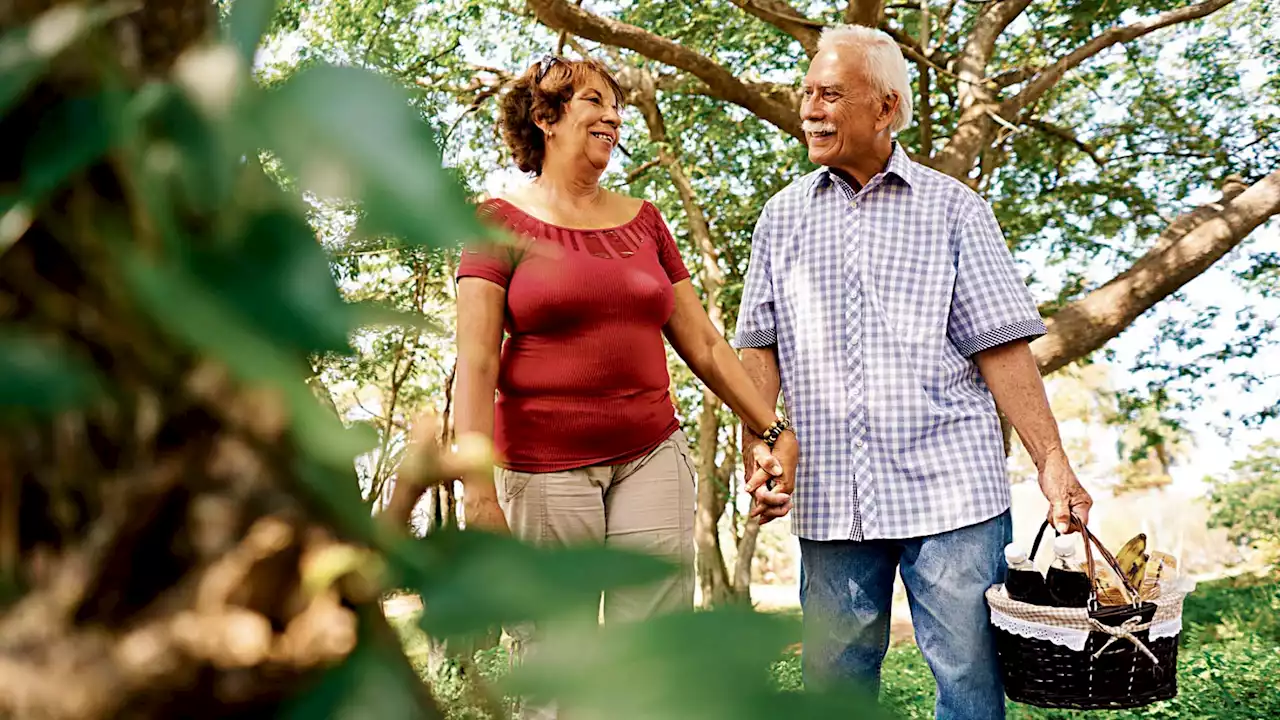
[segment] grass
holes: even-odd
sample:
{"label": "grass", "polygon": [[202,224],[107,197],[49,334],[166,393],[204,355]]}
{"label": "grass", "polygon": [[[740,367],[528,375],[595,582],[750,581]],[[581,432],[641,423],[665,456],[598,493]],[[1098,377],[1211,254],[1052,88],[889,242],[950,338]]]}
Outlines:
{"label": "grass", "polygon": [[[1280,718],[1280,690],[1275,687],[1275,678],[1280,677],[1280,574],[1264,577],[1246,576],[1202,584],[1184,603],[1184,626],[1179,654],[1179,697],[1134,710],[1107,712],[1107,720],[1220,718],[1226,720]],[[900,719],[933,718],[934,681],[918,649],[913,644],[900,644],[890,648],[883,669],[882,704]],[[467,683],[454,666],[431,678],[435,692],[455,720],[476,720],[485,717],[466,693]],[[1061,720],[1084,717],[1086,713],[1041,709],[1010,702],[1007,707],[1009,720]],[[773,677],[781,690],[799,690],[802,686],[799,654],[782,658],[773,665]],[[426,677],[427,644],[408,617],[395,622],[402,631],[408,653]],[[475,672],[488,679],[499,677],[507,665],[500,648],[476,653]]]}

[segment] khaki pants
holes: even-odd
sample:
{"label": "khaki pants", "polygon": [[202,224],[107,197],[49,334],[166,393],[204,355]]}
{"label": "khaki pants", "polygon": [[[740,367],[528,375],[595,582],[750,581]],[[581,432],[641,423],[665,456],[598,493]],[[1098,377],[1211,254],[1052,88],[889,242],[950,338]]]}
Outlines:
{"label": "khaki pants", "polygon": [[[495,478],[499,501],[512,532],[520,540],[540,545],[595,543],[658,555],[680,563],[680,571],[655,584],[612,591],[603,596],[605,622],[640,620],[661,613],[692,608],[694,595],[694,550],[693,531],[696,498],[695,477],[685,434],[678,430],[645,457],[622,465],[595,466],[559,472],[532,474],[498,468]],[[528,655],[536,643],[537,629],[527,626],[507,628],[512,641],[512,660],[517,662]],[[555,718],[555,708],[527,709],[525,718]]]}

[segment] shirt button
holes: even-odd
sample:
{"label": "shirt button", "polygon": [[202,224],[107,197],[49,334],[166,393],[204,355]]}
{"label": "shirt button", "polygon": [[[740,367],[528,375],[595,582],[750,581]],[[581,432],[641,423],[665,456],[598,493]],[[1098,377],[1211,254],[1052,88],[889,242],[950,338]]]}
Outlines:
{"label": "shirt button", "polygon": [[861,448],[864,446],[864,442],[862,440],[858,440],[855,445],[859,448]]}

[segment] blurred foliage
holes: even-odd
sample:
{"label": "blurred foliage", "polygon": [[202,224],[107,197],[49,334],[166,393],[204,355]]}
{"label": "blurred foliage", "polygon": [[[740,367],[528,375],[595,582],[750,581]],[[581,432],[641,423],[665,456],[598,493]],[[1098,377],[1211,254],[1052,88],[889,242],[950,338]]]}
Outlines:
{"label": "blurred foliage", "polygon": [[1234,463],[1229,476],[1209,479],[1212,484],[1210,521],[1214,526],[1227,528],[1233,541],[1254,546],[1263,551],[1265,557],[1272,561],[1280,561],[1280,441],[1268,440],[1256,446],[1248,456]]}

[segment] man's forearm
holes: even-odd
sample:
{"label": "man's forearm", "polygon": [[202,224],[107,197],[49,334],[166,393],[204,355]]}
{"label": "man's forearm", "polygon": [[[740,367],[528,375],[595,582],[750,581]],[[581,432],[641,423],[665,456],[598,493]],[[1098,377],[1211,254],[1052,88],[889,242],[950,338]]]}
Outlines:
{"label": "man's forearm", "polygon": [[741,350],[741,357],[742,363],[752,381],[766,402],[775,407],[779,397],[781,387],[779,370],[777,360],[776,347],[766,348],[745,348]]}
{"label": "man's forearm", "polygon": [[[763,399],[772,407],[776,407],[781,387],[776,351],[774,347],[767,348],[745,348],[740,351],[742,364]],[[744,424],[743,428],[742,447],[744,465],[751,463],[750,447],[759,440]]]}
{"label": "man's forearm", "polygon": [[973,357],[999,408],[1010,422],[1038,468],[1042,469],[1047,458],[1055,453],[1063,453],[1058,426],[1050,408],[1042,378],[1028,342],[1018,341],[980,352]]}

